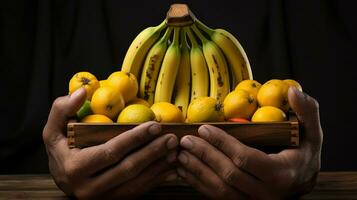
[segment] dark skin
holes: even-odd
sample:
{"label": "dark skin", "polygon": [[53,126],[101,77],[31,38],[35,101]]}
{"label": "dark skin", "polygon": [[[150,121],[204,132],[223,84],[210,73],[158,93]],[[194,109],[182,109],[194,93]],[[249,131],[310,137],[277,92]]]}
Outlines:
{"label": "dark skin", "polygon": [[[80,149],[69,149],[65,135],[66,125],[69,118],[75,114],[85,100],[85,92],[82,88],[69,96],[61,97],[54,102],[43,135],[49,158],[50,171],[56,183],[66,194],[75,196],[80,199],[94,199],[98,197],[108,199],[120,198],[125,199],[135,198],[166,181],[176,179],[178,174],[187,183],[208,197],[214,199],[281,199],[310,192],[315,184],[316,178],[320,168],[320,158],[322,141],[323,137],[319,119],[318,102],[311,97],[290,87],[288,95],[289,103],[296,114],[302,125],[304,136],[300,142],[300,147],[295,149],[287,149],[275,154],[267,154],[259,150],[247,146],[217,127],[206,125],[201,126],[198,131],[199,137],[190,135],[182,138],[180,144],[183,150],[177,156],[180,166],[177,170],[171,163],[175,162],[178,143],[176,135],[161,133],[160,123],[148,122],[118,136],[101,145]],[[136,187],[139,185],[145,185],[145,187]]]}

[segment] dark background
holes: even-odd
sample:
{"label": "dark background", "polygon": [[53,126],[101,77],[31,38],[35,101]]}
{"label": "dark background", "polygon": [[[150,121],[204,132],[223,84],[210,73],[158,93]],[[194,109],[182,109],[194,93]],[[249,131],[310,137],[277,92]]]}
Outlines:
{"label": "dark background", "polygon": [[[157,25],[163,20],[172,1],[135,1],[97,0],[0,0],[0,67],[2,88],[0,102],[0,119],[2,123],[0,135],[0,173],[39,173],[47,172],[47,159],[41,135],[52,101],[59,96],[66,95],[68,91],[68,81],[74,73],[85,70],[93,73],[100,79],[105,79],[111,72],[119,70],[126,51],[131,42],[140,31],[149,26]],[[254,78],[262,83],[273,78],[294,78],[302,84],[304,91],[318,100],[320,104],[321,123],[324,131],[324,142],[322,152],[322,170],[357,170],[357,163],[355,145],[357,137],[354,127],[356,112],[355,103],[357,89],[355,69],[357,29],[356,13],[353,1],[270,0],[230,1],[212,1],[185,1],[197,17],[210,27],[226,29],[237,37],[245,49],[251,62]]]}

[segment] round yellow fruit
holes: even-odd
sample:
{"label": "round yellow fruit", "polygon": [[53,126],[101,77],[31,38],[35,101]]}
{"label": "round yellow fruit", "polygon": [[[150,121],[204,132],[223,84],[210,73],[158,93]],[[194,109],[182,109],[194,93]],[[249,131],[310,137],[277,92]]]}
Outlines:
{"label": "round yellow fruit", "polygon": [[106,85],[114,88],[120,92],[123,96],[124,100],[126,103],[132,100],[136,97],[138,90],[138,83],[136,77],[132,74],[128,72],[119,71],[113,73],[109,76],[107,80]]}
{"label": "round yellow fruit", "polygon": [[123,97],[119,91],[111,87],[102,87],[98,89],[97,89],[93,95],[91,103],[91,107],[94,114],[101,114],[106,116],[112,119],[115,119],[118,115],[120,111],[124,108],[125,103]]}
{"label": "round yellow fruit", "polygon": [[254,80],[245,80],[241,81],[236,87],[235,90],[240,90],[238,89],[244,90],[248,92],[253,95],[255,99],[257,98],[257,94],[260,88],[261,88],[261,84],[258,81]]}
{"label": "round yellow fruit", "polygon": [[196,97],[189,105],[187,111],[187,117],[186,121],[189,123],[202,122],[217,122],[224,121],[224,119],[223,104],[218,101],[214,98],[210,97]]}
{"label": "round yellow fruit", "polygon": [[81,122],[86,123],[113,123],[113,121],[111,119],[104,115],[96,114],[92,114],[94,115],[89,115],[85,117],[81,120]]}
{"label": "round yellow fruit", "polygon": [[146,106],[150,108],[151,104],[150,106],[150,103],[143,99],[139,98],[136,98],[132,100],[127,103],[127,105],[137,104],[141,104]]}
{"label": "round yellow fruit", "polygon": [[241,89],[239,89],[229,93],[225,98],[223,103],[224,107],[224,115],[226,119],[235,118],[244,118],[248,120],[249,120],[257,108],[257,103],[253,95],[246,91]]}
{"label": "round yellow fruit", "polygon": [[286,119],[286,115],[281,109],[271,106],[264,106],[262,107],[257,109],[257,110],[253,115],[251,121],[254,122],[274,122],[285,121]]}
{"label": "round yellow fruit", "polygon": [[292,86],[296,88],[301,92],[302,92],[302,86],[296,81],[292,79],[284,79],[286,80],[282,80],[290,86],[288,87]]}
{"label": "round yellow fruit", "polygon": [[99,80],[100,87],[103,87],[107,85],[107,80],[101,80],[100,82]]}
{"label": "round yellow fruit", "polygon": [[180,109],[176,106],[170,103],[166,102],[157,102],[159,103],[155,103],[151,106],[151,110],[155,113],[156,119],[159,122],[183,122],[183,115]]}
{"label": "round yellow fruit", "polygon": [[120,123],[142,123],[148,121],[155,120],[155,115],[153,111],[148,107],[144,105],[140,104],[133,104],[124,108],[119,115],[117,122]]}
{"label": "round yellow fruit", "polygon": [[287,95],[289,86],[288,84],[281,80],[276,79],[272,79],[263,84],[261,88],[259,90],[257,96],[257,100],[260,106],[273,106],[279,108],[285,112],[289,110],[289,106],[288,99]]}
{"label": "round yellow fruit", "polygon": [[86,99],[89,100],[90,100],[93,94],[99,87],[99,83],[96,77],[92,74],[88,72],[78,72],[72,77],[69,83],[69,94],[73,93],[73,92],[82,87],[84,87],[86,91]]}

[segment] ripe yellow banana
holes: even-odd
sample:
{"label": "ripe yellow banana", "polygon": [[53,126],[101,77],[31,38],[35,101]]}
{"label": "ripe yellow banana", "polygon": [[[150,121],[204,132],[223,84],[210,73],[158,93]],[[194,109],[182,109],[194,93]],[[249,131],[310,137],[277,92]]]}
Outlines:
{"label": "ripe yellow banana", "polygon": [[250,79],[252,80],[253,78],[251,67],[247,56],[242,46],[237,39],[237,38],[227,31],[223,29],[212,29],[208,27],[204,24],[198,20],[196,20],[195,23],[198,27],[208,34],[213,42],[217,44],[224,54],[228,62],[230,68],[233,73],[235,81],[234,86],[243,80]]}
{"label": "ripe yellow banana", "polygon": [[203,46],[203,52],[209,69],[210,79],[210,96],[216,99],[222,103],[225,97],[230,91],[230,82],[227,64],[225,58],[223,54],[217,45],[212,41],[207,39],[194,24],[191,27],[193,31],[194,31],[201,41]]}
{"label": "ripe yellow banana", "polygon": [[169,39],[172,31],[172,27],[168,27],[166,31],[161,39],[156,43],[154,45],[150,50],[146,57],[141,75],[140,85],[139,87],[140,97],[144,99],[150,103],[151,104],[155,103],[154,102],[155,89],[157,80],[161,65],[167,49]]}
{"label": "ripe yellow banana", "polygon": [[191,85],[190,81],[191,76],[190,55],[190,51],[188,43],[186,37],[185,33],[182,29],[181,32],[181,59],[175,84],[175,95],[174,104],[181,109],[182,112],[184,117],[186,118],[186,114],[190,99],[190,91]]}
{"label": "ripe yellow banana", "polygon": [[173,41],[168,48],[164,57],[160,71],[158,81],[156,87],[155,93],[154,102],[171,102],[173,91],[177,73],[179,68],[181,52],[179,43],[180,29],[179,27],[174,27],[174,37]]}
{"label": "ripe yellow banana", "polygon": [[123,61],[121,69],[123,71],[132,73],[135,77],[139,78],[139,73],[140,71],[146,55],[148,51],[151,47],[158,39],[162,30],[167,26],[166,21],[165,19],[162,23],[157,26],[153,27],[148,27],[138,34],[129,47]]}
{"label": "ripe yellow banana", "polygon": [[191,90],[191,101],[196,98],[199,97],[204,96],[208,96],[209,94],[209,75],[207,66],[205,58],[202,50],[200,46],[197,42],[194,36],[189,28],[184,28],[184,29],[188,36],[190,40],[191,46],[190,56],[191,70],[191,75],[192,79],[191,84],[192,85]]}

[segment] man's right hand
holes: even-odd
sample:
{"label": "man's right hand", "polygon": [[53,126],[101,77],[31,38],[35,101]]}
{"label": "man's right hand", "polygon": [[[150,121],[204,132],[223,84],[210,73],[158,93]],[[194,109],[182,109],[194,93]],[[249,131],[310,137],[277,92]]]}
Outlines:
{"label": "man's right hand", "polygon": [[47,123],[43,131],[43,138],[49,159],[49,169],[57,185],[68,195],[73,195],[80,199],[95,199],[96,197],[107,198],[133,198],[138,196],[166,180],[172,180],[177,177],[176,170],[169,164],[176,160],[176,148],[178,144],[177,136],[170,134],[161,135],[161,129],[160,124],[153,122],[147,122],[117,136],[105,143],[100,145],[81,149],[74,148],[70,149],[65,135],[66,127],[69,118],[75,115],[76,111],[80,108],[85,99],[85,90],[82,88],[72,94],[67,96],[57,98],[54,103],[50,112]]}

